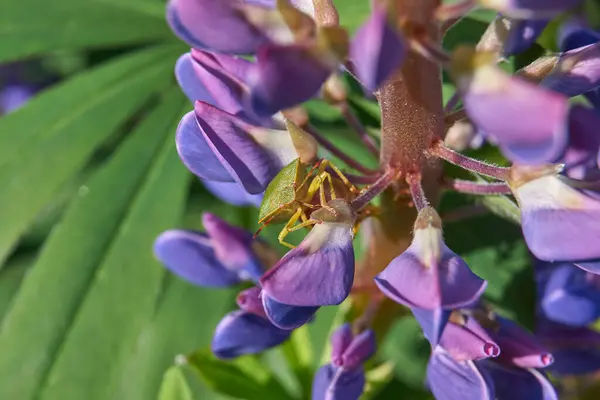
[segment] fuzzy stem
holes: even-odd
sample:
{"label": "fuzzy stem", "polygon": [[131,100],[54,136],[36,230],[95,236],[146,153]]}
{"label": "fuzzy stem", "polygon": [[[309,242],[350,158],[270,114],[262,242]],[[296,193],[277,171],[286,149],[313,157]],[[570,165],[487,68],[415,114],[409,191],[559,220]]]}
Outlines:
{"label": "fuzzy stem", "polygon": [[475,205],[470,205],[455,209],[445,213],[441,215],[442,223],[448,223],[457,222],[487,214],[489,213],[489,209],[483,205],[479,204]]}
{"label": "fuzzy stem", "polygon": [[368,133],[365,128],[357,117],[346,102],[340,107],[343,116],[347,123],[357,134],[361,140],[366,146],[369,151],[376,156],[378,156],[380,151],[378,146],[373,139]]}
{"label": "fuzzy stem", "polygon": [[448,187],[458,192],[479,195],[497,195],[510,194],[511,191],[508,185],[504,182],[477,182],[465,180],[456,179],[446,181]]}
{"label": "fuzzy stem", "polygon": [[364,185],[373,184],[382,176],[380,175],[373,175],[367,176],[357,175],[351,174],[344,172],[344,174],[348,179],[350,182],[356,185]]}
{"label": "fuzzy stem", "polygon": [[439,141],[430,148],[430,153],[451,163],[469,171],[473,172],[500,180],[507,180],[510,168],[501,167],[486,163],[463,155],[452,150],[447,147],[440,141]]}
{"label": "fuzzy stem", "polygon": [[425,193],[421,184],[421,180],[420,176],[410,176],[407,180],[412,198],[413,198],[413,202],[417,210],[419,211],[430,205],[425,195]]}
{"label": "fuzzy stem", "polygon": [[[434,137],[443,136],[442,87],[440,66],[412,51],[404,62],[402,68],[378,91],[377,96],[381,107],[382,125],[382,138],[380,159],[383,166],[389,166],[407,173],[421,171],[425,158],[425,151]],[[408,21],[415,26],[420,26],[424,28],[429,39],[434,42],[439,42],[439,27],[433,16],[435,9],[440,5],[440,0],[396,0],[394,5],[397,12],[398,19]]]}
{"label": "fuzzy stem", "polygon": [[370,203],[370,201],[389,187],[391,183],[395,180],[396,174],[393,170],[388,170],[372,185],[370,186],[364,191],[355,199],[351,202],[351,207],[355,212],[359,211]]}
{"label": "fuzzy stem", "polygon": [[379,171],[367,168],[363,165],[348,155],[338,148],[331,142],[322,135],[311,125],[306,125],[302,128],[316,139],[319,144],[333,155],[338,158],[350,167],[366,175],[376,175]]}

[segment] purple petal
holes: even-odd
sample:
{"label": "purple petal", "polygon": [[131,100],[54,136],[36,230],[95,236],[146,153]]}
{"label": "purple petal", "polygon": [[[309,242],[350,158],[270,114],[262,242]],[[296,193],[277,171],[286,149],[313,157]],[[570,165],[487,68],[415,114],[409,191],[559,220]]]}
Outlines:
{"label": "purple petal", "polygon": [[267,318],[263,305],[261,293],[261,289],[255,286],[240,292],[236,298],[236,302],[239,308],[244,311],[248,313],[254,314],[262,317]]}
{"label": "purple petal", "polygon": [[511,20],[510,27],[504,49],[504,56],[507,57],[526,51],[537,39],[549,22],[548,20],[531,19],[529,20]]}
{"label": "purple petal", "polygon": [[[571,175],[573,168],[590,166],[587,169],[595,167],[596,161],[600,147],[600,135],[598,135],[597,127],[600,126],[600,115],[591,109],[578,105],[573,105],[569,117],[569,144],[560,160]],[[585,170],[582,175],[585,177]]]}
{"label": "purple petal", "polygon": [[439,345],[451,355],[453,359],[458,362],[469,361],[474,361],[491,357],[497,357],[500,353],[500,348],[489,336],[473,318],[467,317],[467,322],[463,325],[459,325],[451,322],[447,324],[441,337]]}
{"label": "purple petal", "polygon": [[210,240],[206,235],[191,231],[177,230],[170,230],[161,234],[154,242],[154,253],[156,258],[168,268],[171,272],[192,283],[200,286],[219,287],[226,287],[239,283],[241,279],[238,274],[225,268],[217,259],[211,245]]}
{"label": "purple petal", "polygon": [[475,68],[472,74],[467,74],[458,79],[458,85],[462,92],[464,105],[470,118],[485,135],[500,146],[507,157],[513,161],[525,164],[536,164],[555,161],[564,151],[568,137],[567,127],[569,106],[567,97],[525,81],[517,77],[509,77],[496,66],[486,65]]}
{"label": "purple petal", "polygon": [[276,300],[282,303],[299,306],[318,306],[339,304],[349,295],[354,276],[354,254],[352,246],[353,233],[352,226],[344,223],[326,223],[316,224],[300,245],[286,254],[275,266],[265,273],[261,280],[261,284],[265,292]]}
{"label": "purple petal", "polygon": [[368,329],[355,336],[342,355],[342,367],[347,370],[352,370],[357,368],[372,356],[376,350],[376,341],[374,332],[370,329]]}
{"label": "purple petal", "polygon": [[182,161],[191,172],[203,179],[222,182],[233,182],[233,179],[209,146],[199,126],[194,111],[185,114],[178,126],[176,134],[176,142],[177,150]]}
{"label": "purple petal", "polygon": [[16,110],[21,107],[35,94],[35,90],[33,88],[23,85],[8,85],[0,90],[0,115],[9,113]]}
{"label": "purple petal", "polygon": [[294,306],[278,302],[264,293],[262,293],[263,306],[269,320],[276,326],[282,329],[295,329],[303,325],[312,320],[314,315],[319,308],[319,307]]}
{"label": "purple petal", "polygon": [[546,369],[553,374],[559,376],[580,375],[584,375],[600,371],[600,349],[594,348],[566,349],[553,350],[554,363]]}
{"label": "purple petal", "polygon": [[545,368],[553,362],[553,358],[549,351],[539,340],[526,330],[515,323],[507,319],[497,316],[496,321],[498,324],[497,328],[487,330],[492,339],[500,346],[501,350],[498,360],[507,363],[524,368]]}
{"label": "purple petal", "polygon": [[[228,56],[222,56],[219,58],[214,54],[192,49],[191,56],[191,66],[195,75],[196,79],[202,82],[215,101],[207,101],[209,104],[216,105],[222,110],[230,114],[246,117],[246,115],[243,104],[243,99],[248,90],[243,81],[234,74],[243,74],[241,65],[234,66],[228,64],[233,64],[238,62],[223,60],[236,59],[236,57]],[[245,63],[252,64],[248,61],[244,60]],[[222,62],[229,67],[224,67]]]}
{"label": "purple petal", "polygon": [[203,182],[204,187],[213,195],[223,201],[229,204],[240,207],[245,206],[249,206],[260,207],[263,199],[263,193],[257,194],[249,194],[238,182],[220,182],[205,180]]}
{"label": "purple petal", "polygon": [[198,100],[207,102],[211,104],[216,104],[213,98],[194,70],[194,62],[190,53],[184,53],[177,61],[175,68],[175,75],[180,87],[187,97],[193,102],[198,101]]}
{"label": "purple petal", "polygon": [[177,36],[188,43],[192,47],[224,53],[245,54],[255,53],[260,46],[269,43],[268,37],[251,25],[239,11],[237,7],[241,2],[233,0],[170,0],[167,7],[167,21]]}
{"label": "purple petal", "polygon": [[255,354],[276,346],[288,339],[291,331],[278,329],[266,319],[257,315],[240,310],[227,314],[221,321],[216,328],[211,345],[212,352],[218,357],[222,359],[229,359],[248,354]]}
{"label": "purple petal", "polygon": [[540,305],[547,318],[560,323],[573,326],[584,326],[590,324],[600,317],[600,278],[593,275],[567,262],[553,267],[545,284],[540,288],[541,294]]}
{"label": "purple petal", "polygon": [[587,23],[584,19],[576,17],[571,17],[561,24],[558,34],[558,40],[561,51],[567,51],[593,44],[600,41],[600,33],[597,32],[589,27]]}
{"label": "purple petal", "polygon": [[583,94],[600,86],[600,43],[596,43],[584,47],[571,50],[562,54],[557,64],[549,75],[544,78],[540,84],[547,88],[571,97]]}
{"label": "purple petal", "polygon": [[476,363],[472,361],[458,362],[454,360],[446,353],[439,351],[435,351],[429,361],[427,369],[427,382],[436,399],[437,400],[494,400],[495,398],[493,385],[487,372]]}
{"label": "purple petal", "polygon": [[[257,129],[233,115],[202,102],[197,102],[195,108],[196,115],[202,132],[209,145],[230,175],[250,193],[255,194],[263,192],[268,184],[284,165],[280,159],[262,145],[267,143],[264,139],[272,138],[274,143],[278,134],[281,140],[288,140],[293,149],[289,135],[286,131],[273,132],[270,136],[259,131],[265,137],[259,142],[257,137],[251,135],[250,130]],[[286,154],[288,163],[293,160]]]}
{"label": "purple petal", "polygon": [[413,241],[407,250],[396,258],[380,273],[376,276],[375,281],[384,294],[395,301],[410,307],[414,307],[432,310],[439,308],[459,308],[470,304],[480,297],[486,286],[486,282],[473,273],[462,259],[448,248],[442,239],[441,222],[434,209],[428,207],[420,211],[415,227]]}
{"label": "purple petal", "polygon": [[486,362],[485,365],[494,383],[496,395],[498,399],[522,400],[558,400],[558,395],[547,378],[541,372],[534,369],[525,369],[508,367],[502,366],[493,362]]}
{"label": "purple petal", "polygon": [[443,332],[450,316],[451,312],[450,310],[444,310],[440,308],[429,310],[413,307],[411,310],[422,329],[425,336],[434,348],[436,347]]}
{"label": "purple petal", "polygon": [[335,330],[330,339],[331,344],[332,352],[331,356],[332,364],[337,367],[342,366],[342,356],[344,352],[350,344],[352,342],[353,336],[351,325],[346,323],[341,326]]}
{"label": "purple petal", "polygon": [[536,257],[542,260],[553,261],[591,260],[600,258],[600,247],[596,243],[600,237],[600,225],[596,222],[600,220],[600,202],[577,191],[565,183],[558,175],[546,175],[519,185],[513,181],[513,192],[519,203],[522,213],[522,227],[525,239],[529,248]]}
{"label": "purple petal", "polygon": [[362,394],[365,384],[365,378],[364,373],[361,369],[353,371],[342,371],[329,364],[321,367],[316,373],[313,381],[312,394],[311,400],[358,400]]}
{"label": "purple petal", "polygon": [[257,55],[256,65],[249,75],[248,79],[250,87],[250,106],[255,113],[260,116],[270,116],[281,110],[297,105],[317,95],[321,86],[331,73],[333,69],[322,62],[311,52],[311,48],[301,45],[283,46],[273,45],[261,48]]}
{"label": "purple petal", "polygon": [[600,273],[600,260],[595,260],[597,261],[581,262],[576,262],[574,265],[579,268],[583,269],[583,270],[593,274],[599,275]]}
{"label": "purple petal", "polygon": [[406,47],[398,32],[389,24],[387,11],[380,7],[376,7],[366,22],[357,31],[350,47],[350,58],[354,64],[354,70],[359,80],[370,91],[374,91],[399,68],[406,54]]}
{"label": "purple petal", "polygon": [[264,270],[254,253],[252,248],[253,242],[253,238],[252,234],[244,230],[229,224],[211,213],[204,213],[202,216],[203,225],[211,240],[211,243],[217,258],[227,269],[235,271],[244,279],[258,281]]}

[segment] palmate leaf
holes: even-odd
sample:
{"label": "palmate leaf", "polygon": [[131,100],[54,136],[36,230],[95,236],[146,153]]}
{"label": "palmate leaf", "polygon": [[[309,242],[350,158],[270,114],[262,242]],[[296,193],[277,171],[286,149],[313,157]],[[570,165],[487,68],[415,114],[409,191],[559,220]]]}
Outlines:
{"label": "palmate leaf", "polygon": [[[91,177],[82,196],[75,200],[45,245],[37,261],[18,292],[0,330],[0,398],[33,398],[43,386],[50,369],[54,365],[56,357],[76,346],[78,355],[85,355],[84,348],[69,344],[77,338],[66,334],[77,335],[76,329],[85,320],[85,306],[79,304],[84,298],[88,308],[94,306],[94,298],[101,296],[103,287],[114,282],[107,297],[116,302],[120,286],[133,296],[137,289],[146,291],[150,308],[160,286],[162,270],[152,260],[150,251],[153,235],[176,222],[181,209],[188,176],[175,155],[172,134],[185,102],[174,87],[164,99],[118,150],[107,164]],[[128,312],[139,302],[132,301],[110,306],[106,298],[99,299],[100,310],[90,310],[89,318],[99,324],[94,331],[108,342],[110,329],[125,329],[138,317]],[[88,390],[87,382],[71,380],[68,387]],[[99,350],[101,341],[91,340],[89,335],[84,342]],[[163,148],[161,158],[148,173],[159,147]],[[143,281],[155,276],[155,286],[144,287]],[[91,367],[94,363],[83,362],[70,365],[79,370],[82,363]],[[118,353],[108,350],[104,355],[117,357]],[[122,274],[117,281],[111,270]],[[169,207],[162,207],[162,201],[169,203]],[[114,318],[128,318],[119,323]],[[99,384],[106,388],[106,380]],[[76,319],[80,324],[72,326]],[[60,380],[52,387],[60,386]],[[137,301],[144,303],[141,297]]]}
{"label": "palmate leaf", "polygon": [[29,0],[10,0],[0,3],[0,63],[55,50],[88,48],[94,46],[129,45],[152,42],[161,39],[172,39],[173,37],[164,20],[164,5],[157,1],[131,0],[122,1],[106,0],[69,0],[51,1]]}
{"label": "palmate leaf", "polygon": [[0,260],[4,259],[40,209],[48,202],[64,181],[84,165],[96,147],[101,144],[154,94],[161,90],[172,81],[171,70],[175,54],[173,47],[159,47],[129,55],[85,76],[72,86],[68,83],[51,89],[20,111],[0,120],[0,185],[3,189],[0,193],[0,218],[3,222],[3,228],[0,232]]}

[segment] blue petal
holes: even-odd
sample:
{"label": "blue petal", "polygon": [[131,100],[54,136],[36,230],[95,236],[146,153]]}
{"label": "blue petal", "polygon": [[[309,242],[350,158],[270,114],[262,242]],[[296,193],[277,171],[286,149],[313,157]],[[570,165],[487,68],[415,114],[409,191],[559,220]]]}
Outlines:
{"label": "blue petal", "polygon": [[426,338],[429,340],[433,348],[437,346],[451,313],[451,310],[444,310],[440,308],[433,310],[428,310],[415,307],[412,307],[411,310],[414,316],[420,325]]}
{"label": "blue petal", "polygon": [[213,195],[223,201],[236,206],[251,206],[260,207],[264,194],[265,193],[253,194],[248,193],[238,182],[220,182],[208,180],[203,180],[204,187]]}
{"label": "blue petal", "polygon": [[176,134],[176,142],[177,150],[181,159],[188,169],[197,176],[204,179],[222,182],[232,182],[234,181],[230,174],[225,168],[209,146],[199,126],[194,112],[193,111],[186,114],[179,123]]}
{"label": "blue petal", "polygon": [[486,362],[485,365],[494,383],[496,395],[499,400],[558,400],[557,393],[548,380],[541,372],[534,369],[526,369],[509,367],[505,367],[492,362]]}
{"label": "blue petal", "polygon": [[215,356],[224,359],[231,359],[246,354],[255,354],[276,346],[288,339],[291,331],[279,329],[273,325],[265,318],[243,311],[236,311],[226,315],[217,327],[211,344],[211,348]]}
{"label": "blue petal", "polygon": [[282,329],[295,329],[311,321],[319,307],[308,307],[287,305],[276,301],[263,292],[262,296],[264,309],[270,321],[276,326]]}
{"label": "blue petal", "polygon": [[194,70],[193,63],[194,62],[190,53],[186,53],[178,59],[175,68],[175,75],[181,89],[193,104],[196,101],[204,101],[215,105],[215,101],[197,75]]}
{"label": "blue petal", "polygon": [[240,278],[236,272],[228,270],[218,261],[206,235],[191,231],[179,230],[170,230],[161,234],[154,243],[154,253],[157,259],[175,274],[192,283],[200,286],[217,287],[225,287],[240,283]]}
{"label": "blue petal", "polygon": [[427,367],[427,382],[436,399],[437,400],[495,400],[494,387],[488,374],[477,362],[467,361],[459,363],[452,359],[449,355],[437,350],[432,356]]}
{"label": "blue petal", "polygon": [[[365,378],[364,373],[361,369],[353,371],[348,371],[340,372],[339,376],[336,380],[336,375],[339,370],[331,365],[328,364],[321,367],[317,372],[313,381],[312,400],[355,400],[359,399],[363,391],[365,383]],[[331,384],[335,380],[334,385]]]}

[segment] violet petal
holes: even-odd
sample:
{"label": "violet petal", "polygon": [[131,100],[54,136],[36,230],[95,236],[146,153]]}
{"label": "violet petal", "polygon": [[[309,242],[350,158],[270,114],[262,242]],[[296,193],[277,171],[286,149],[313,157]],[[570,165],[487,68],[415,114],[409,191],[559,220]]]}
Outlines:
{"label": "violet petal", "polygon": [[339,370],[333,366],[328,364],[321,367],[316,373],[313,381],[312,394],[311,400],[358,400],[362,394],[365,384],[365,378],[364,373],[361,369],[353,371],[347,371],[339,372],[339,377],[335,378]]}
{"label": "violet petal", "polygon": [[387,11],[381,7],[376,7],[367,20],[357,31],[351,43],[350,50],[350,58],[353,62],[355,72],[359,80],[369,91],[373,92],[399,68],[406,54],[406,47],[398,32],[389,24]]}
{"label": "violet petal", "polygon": [[222,182],[234,182],[230,174],[225,168],[209,146],[199,126],[194,111],[185,114],[178,126],[176,134],[176,142],[177,150],[182,161],[191,172],[203,179]]}
{"label": "violet petal", "polygon": [[171,230],[162,233],[154,242],[154,253],[157,259],[163,263],[171,272],[196,285],[214,287],[227,287],[238,283],[242,280],[235,271],[228,270],[218,261],[207,236],[198,232],[179,230]]}
{"label": "violet petal", "polygon": [[262,295],[263,306],[269,320],[276,326],[282,329],[295,329],[303,325],[312,320],[314,315],[319,308],[320,307],[294,306],[278,302],[263,292]]}
{"label": "violet petal", "polygon": [[255,354],[276,346],[288,339],[290,331],[277,328],[266,319],[251,313],[239,310],[228,314],[223,318],[216,328],[211,345],[212,352],[218,357],[222,359],[230,359],[247,354]]}

